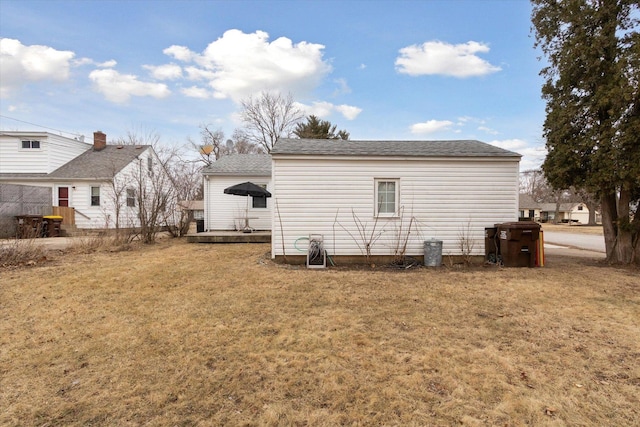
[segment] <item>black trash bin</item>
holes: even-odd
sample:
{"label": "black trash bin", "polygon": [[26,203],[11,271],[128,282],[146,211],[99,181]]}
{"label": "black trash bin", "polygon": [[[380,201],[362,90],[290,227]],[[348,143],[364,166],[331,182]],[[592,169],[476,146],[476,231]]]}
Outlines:
{"label": "black trash bin", "polygon": [[20,215],[16,216],[17,224],[17,238],[22,239],[29,239],[39,237],[41,237],[43,228],[43,217],[38,215]]}
{"label": "black trash bin", "polygon": [[204,219],[197,219],[196,222],[196,229],[197,233],[205,232],[204,231]]}
{"label": "black trash bin", "polygon": [[46,228],[43,232],[43,237],[59,237],[61,233],[61,226],[63,218],[62,216],[52,215],[44,216],[43,219],[46,224]]}
{"label": "black trash bin", "polygon": [[496,264],[500,262],[500,256],[498,240],[497,225],[494,227],[489,227],[485,228],[485,261],[487,262]]}
{"label": "black trash bin", "polygon": [[499,249],[503,265],[507,267],[536,267],[536,262],[537,242],[539,238],[540,229],[540,225],[534,222],[528,221],[498,224]]}

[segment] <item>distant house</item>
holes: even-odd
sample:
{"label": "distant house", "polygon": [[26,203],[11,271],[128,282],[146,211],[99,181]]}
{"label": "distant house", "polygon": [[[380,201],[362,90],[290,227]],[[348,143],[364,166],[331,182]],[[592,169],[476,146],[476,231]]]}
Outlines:
{"label": "distant house", "polygon": [[184,200],[178,202],[178,207],[185,213],[186,221],[189,222],[193,220],[204,220],[204,200]]}
{"label": "distant house", "polygon": [[[51,188],[51,204],[54,213],[64,216],[63,224],[82,229],[126,228],[139,226],[139,200],[148,201],[153,198],[162,198],[167,209],[171,209],[176,205],[170,201],[175,191],[167,173],[150,145],[107,145],[105,134],[99,131],[94,133],[94,145],[82,141],[63,137],[44,132],[12,132],[2,131],[0,137],[0,185],[7,184]],[[166,212],[166,219],[171,222],[171,212]]]}
{"label": "distant house", "polygon": [[[546,203],[540,204],[541,217],[540,218],[542,222],[574,223],[588,224],[589,220],[589,210],[585,203],[577,202],[579,203],[561,203],[558,210],[558,217],[556,218],[556,203]],[[596,212],[596,223],[600,223],[601,220],[599,212]]]}
{"label": "distant house", "polygon": [[266,154],[238,154],[225,156],[203,169],[204,185],[204,230],[242,230],[247,221],[251,229],[260,230],[271,230],[272,199],[247,197],[225,194],[224,189],[237,184],[248,181],[272,191],[271,170],[271,157]]}
{"label": "distant house", "polygon": [[519,193],[519,217],[521,220],[540,221],[541,212],[539,203],[535,202],[533,198],[527,194]]}
{"label": "distant house", "polygon": [[[383,257],[393,256],[400,249],[410,256],[423,256],[425,240],[434,238],[442,241],[443,255],[463,255],[464,250],[473,255],[484,255],[484,228],[499,223],[518,220],[519,154],[476,141],[349,141],[280,139],[272,150],[273,203],[279,208],[272,211],[272,258],[300,255],[297,242],[312,235],[321,235],[328,254],[334,257],[360,257],[368,255]],[[468,243],[467,249],[461,248],[461,242]]]}

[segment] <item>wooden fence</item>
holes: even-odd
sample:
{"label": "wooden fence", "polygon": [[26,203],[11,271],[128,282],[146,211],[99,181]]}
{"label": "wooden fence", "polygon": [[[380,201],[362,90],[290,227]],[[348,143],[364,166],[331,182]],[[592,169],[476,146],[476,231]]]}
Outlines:
{"label": "wooden fence", "polygon": [[71,226],[75,225],[75,209],[72,207],[53,206],[52,209],[53,215],[62,216],[63,220],[62,219],[62,224]]}

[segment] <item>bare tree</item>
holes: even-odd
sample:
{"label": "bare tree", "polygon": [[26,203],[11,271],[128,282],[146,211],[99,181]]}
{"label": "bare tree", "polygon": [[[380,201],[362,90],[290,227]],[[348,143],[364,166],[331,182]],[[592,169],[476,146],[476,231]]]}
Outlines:
{"label": "bare tree", "polygon": [[548,201],[549,197],[553,190],[551,189],[546,180],[541,169],[530,169],[532,170],[527,170],[520,173],[520,193],[529,195],[537,203]]}
{"label": "bare tree", "polygon": [[279,93],[263,92],[256,97],[249,97],[241,102],[242,109],[241,114],[241,118],[245,126],[244,131],[248,141],[261,147],[265,152],[270,153],[278,138],[285,136],[290,136],[296,123],[302,119],[303,115],[302,111],[296,107],[291,94],[286,97]]}
{"label": "bare tree", "polygon": [[259,145],[257,145],[251,142],[249,137],[246,132],[241,129],[236,129],[233,134],[232,139],[227,140],[227,146],[228,154],[259,154],[264,153],[264,149]]}
{"label": "bare tree", "polygon": [[[178,148],[162,145],[159,134],[153,130],[143,129],[139,130],[129,130],[125,136],[114,140],[115,144],[123,145],[152,146],[145,157],[139,157],[135,165],[131,165],[121,172],[114,173],[111,185],[113,203],[116,209],[116,216],[115,221],[117,231],[123,225],[131,229],[135,229],[142,242],[151,243],[155,241],[157,234],[161,229],[166,229],[174,234],[179,234],[176,230],[184,229],[181,225],[184,214],[177,204],[179,194],[176,187],[175,178],[185,179],[186,177],[177,173],[187,167],[182,159]],[[185,185],[188,185],[194,181],[189,180]]]}
{"label": "bare tree", "polygon": [[200,142],[196,142],[189,138],[188,141],[191,148],[198,153],[199,157],[196,161],[203,163],[206,167],[224,155],[224,133],[221,129],[213,130],[210,125],[201,124],[200,127],[200,134],[201,138]]}

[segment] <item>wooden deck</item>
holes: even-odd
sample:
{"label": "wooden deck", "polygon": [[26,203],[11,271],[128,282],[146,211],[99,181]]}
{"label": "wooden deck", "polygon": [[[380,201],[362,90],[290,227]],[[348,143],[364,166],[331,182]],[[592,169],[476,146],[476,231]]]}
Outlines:
{"label": "wooden deck", "polygon": [[207,232],[187,234],[187,241],[190,243],[271,243],[271,231],[255,231],[251,233],[247,233],[232,231],[211,231]]}

